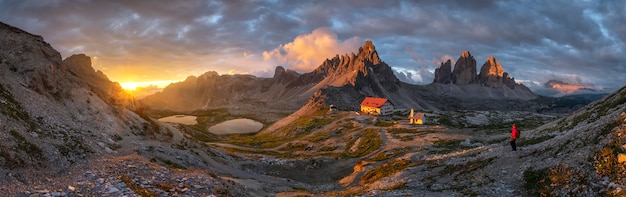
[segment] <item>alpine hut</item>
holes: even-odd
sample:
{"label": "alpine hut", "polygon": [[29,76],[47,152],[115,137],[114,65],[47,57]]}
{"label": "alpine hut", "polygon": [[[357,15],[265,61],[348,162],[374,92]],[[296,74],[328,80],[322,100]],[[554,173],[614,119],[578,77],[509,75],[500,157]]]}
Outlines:
{"label": "alpine hut", "polygon": [[366,97],[362,102],[360,105],[362,114],[366,114],[378,116],[381,115],[381,116],[390,115],[393,113],[394,107],[388,100],[389,99],[384,98]]}

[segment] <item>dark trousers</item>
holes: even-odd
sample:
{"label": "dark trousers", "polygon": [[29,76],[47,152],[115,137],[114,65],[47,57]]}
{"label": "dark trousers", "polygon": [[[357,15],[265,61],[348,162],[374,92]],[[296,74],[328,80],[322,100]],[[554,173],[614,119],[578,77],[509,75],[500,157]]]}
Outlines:
{"label": "dark trousers", "polygon": [[516,151],[516,139],[512,139],[510,143],[513,151]]}

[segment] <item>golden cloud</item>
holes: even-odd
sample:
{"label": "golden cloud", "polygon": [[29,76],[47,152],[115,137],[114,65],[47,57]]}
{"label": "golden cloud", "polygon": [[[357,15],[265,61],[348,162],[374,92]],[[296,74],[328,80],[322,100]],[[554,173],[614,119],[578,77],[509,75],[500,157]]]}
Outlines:
{"label": "golden cloud", "polygon": [[554,89],[558,91],[560,93],[564,95],[568,95],[582,89],[593,89],[593,87],[591,86],[572,84],[565,82],[557,80],[551,80],[547,82],[546,81],[545,87]]}
{"label": "golden cloud", "polygon": [[338,54],[344,54],[356,51],[363,42],[359,37],[353,37],[342,42],[338,38],[336,34],[327,28],[317,28],[311,33],[297,36],[292,42],[282,45],[270,51],[263,51],[263,57],[265,61],[271,61],[275,63],[280,64],[300,72],[308,72],[313,70],[319,66],[325,59],[333,57]]}

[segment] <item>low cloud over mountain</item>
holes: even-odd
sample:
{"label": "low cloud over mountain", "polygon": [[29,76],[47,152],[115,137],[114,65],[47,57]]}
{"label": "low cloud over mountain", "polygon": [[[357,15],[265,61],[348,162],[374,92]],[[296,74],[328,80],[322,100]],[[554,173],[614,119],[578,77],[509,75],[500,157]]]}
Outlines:
{"label": "low cloud over mountain", "polygon": [[335,33],[331,30],[327,28],[319,28],[308,34],[303,34],[297,37],[291,42],[280,46],[270,51],[264,51],[263,56],[264,60],[273,62],[280,65],[286,65],[290,68],[299,72],[310,72],[319,66],[327,57],[331,57],[337,54],[344,54],[355,51],[364,41],[358,37],[353,37],[344,41],[340,41]]}
{"label": "low cloud over mountain", "polygon": [[544,88],[538,92],[549,95],[560,96],[574,94],[597,93],[602,93],[601,91],[592,85],[585,85],[578,83],[570,83],[559,80],[549,80],[544,84]]}

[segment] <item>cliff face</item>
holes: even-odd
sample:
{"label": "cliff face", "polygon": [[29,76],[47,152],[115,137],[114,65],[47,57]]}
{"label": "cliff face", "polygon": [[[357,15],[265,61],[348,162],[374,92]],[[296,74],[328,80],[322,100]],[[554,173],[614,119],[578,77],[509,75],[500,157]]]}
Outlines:
{"label": "cliff face", "polygon": [[501,65],[500,64],[493,56],[489,56],[486,61],[481,68],[480,72],[478,76],[480,83],[488,87],[502,87],[503,74],[504,72]]}
{"label": "cliff face", "polygon": [[[510,75],[506,72],[504,70],[500,64],[493,56],[489,56],[486,61],[483,65],[480,72],[478,76],[481,84],[487,87],[495,87],[493,88],[507,87],[511,89],[515,89],[518,85]],[[521,88],[526,88],[524,87],[518,87]]]}
{"label": "cliff face", "polygon": [[452,74],[452,69],[451,60],[447,60],[444,64],[443,61],[440,66],[440,67],[435,70],[435,78],[433,83],[437,83],[448,84],[452,82],[452,78],[451,80]]}
{"label": "cliff face", "polygon": [[463,52],[455,64],[454,69],[452,73],[451,80],[453,84],[462,85],[473,84],[478,82],[476,74],[476,61],[469,51],[463,51]]}

